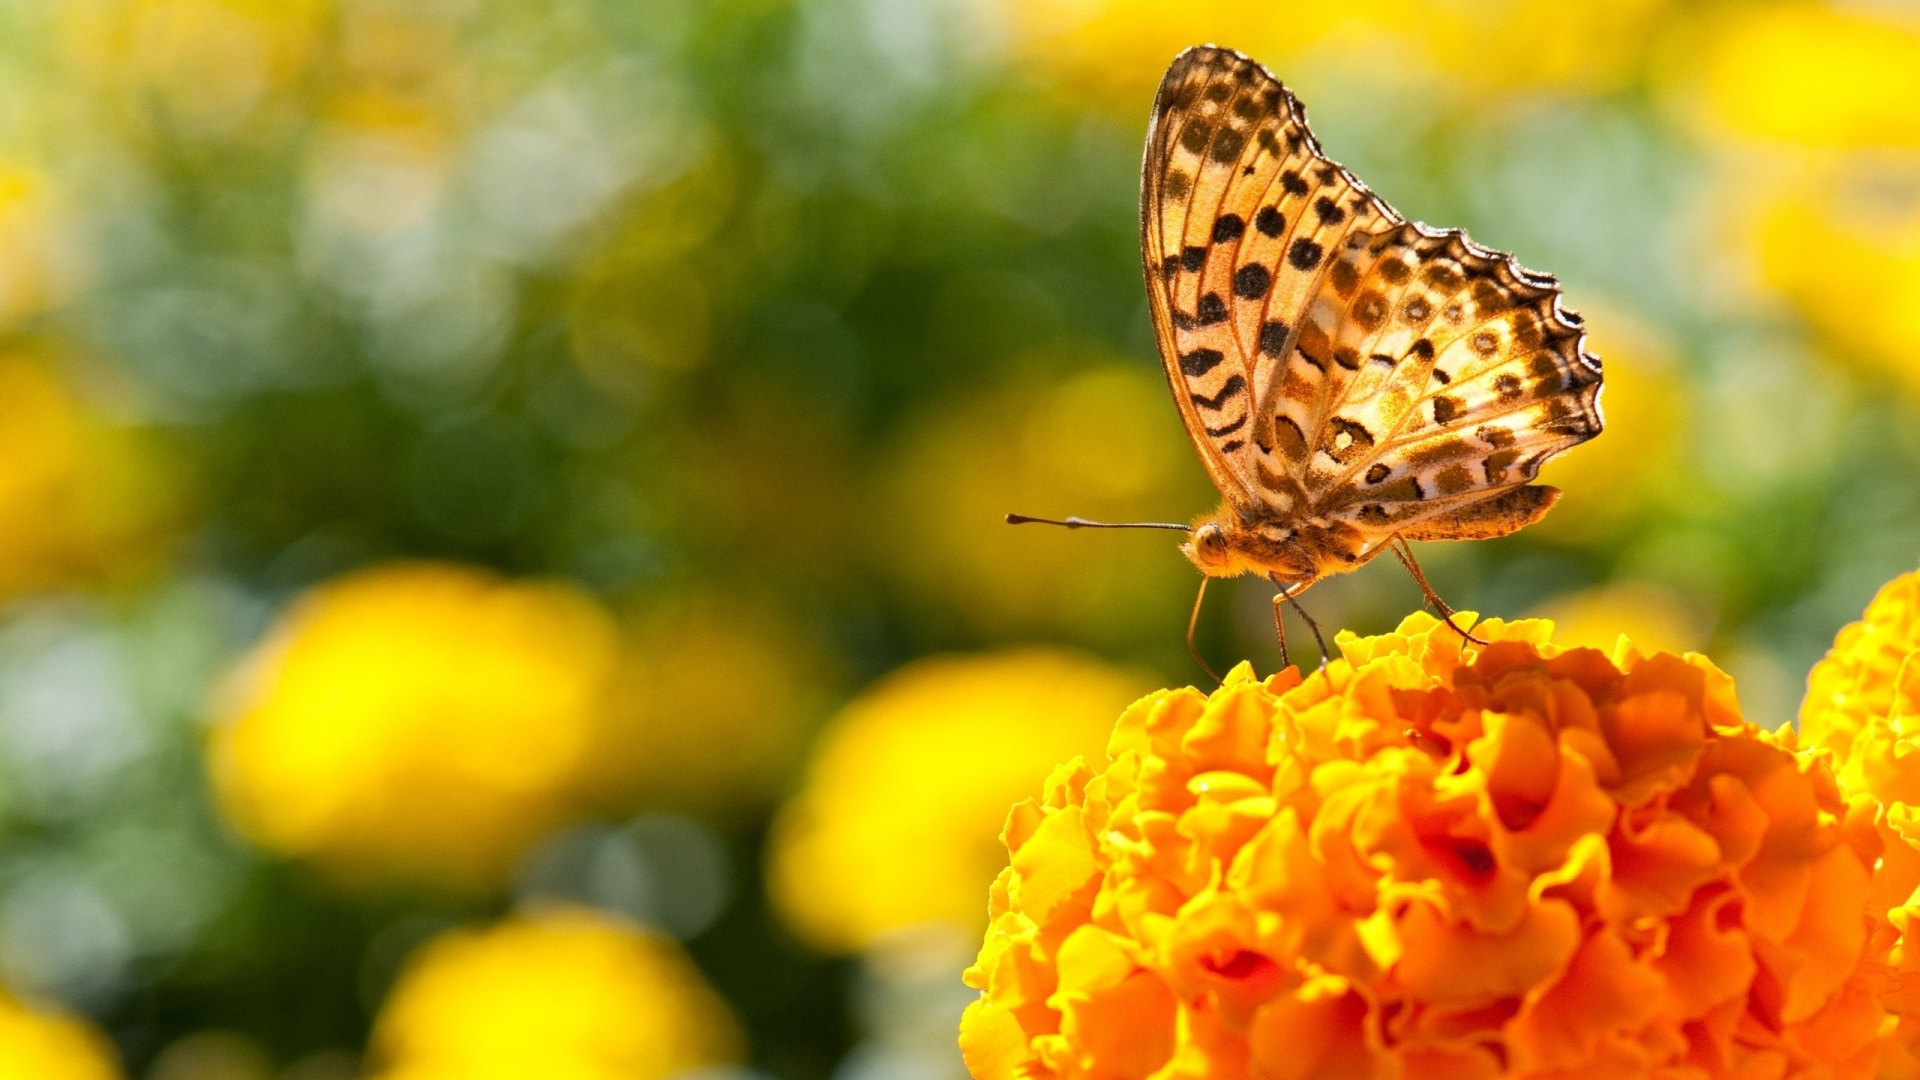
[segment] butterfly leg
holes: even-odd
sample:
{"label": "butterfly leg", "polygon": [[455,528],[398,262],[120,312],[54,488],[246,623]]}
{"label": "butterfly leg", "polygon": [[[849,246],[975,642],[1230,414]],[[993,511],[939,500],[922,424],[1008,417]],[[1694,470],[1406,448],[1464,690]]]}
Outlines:
{"label": "butterfly leg", "polygon": [[1298,593],[1305,590],[1301,588],[1290,592],[1285,596],[1287,600],[1307,625],[1315,640],[1320,654],[1320,667],[1324,669],[1329,661],[1329,653],[1321,631],[1316,621],[1311,618],[1297,599]]}
{"label": "butterfly leg", "polygon": [[1306,624],[1313,635],[1320,652],[1320,665],[1323,669],[1328,661],[1329,654],[1320,629],[1317,624],[1298,602],[1297,596],[1306,589],[1306,585],[1290,585],[1278,578],[1270,575],[1270,579],[1280,590],[1273,598],[1275,624],[1283,668],[1290,663],[1285,636],[1282,603],[1290,603]]}
{"label": "butterfly leg", "polygon": [[1290,665],[1290,657],[1285,635],[1282,605],[1286,598],[1284,591],[1275,594],[1273,598],[1273,608],[1274,620],[1280,656],[1280,662],[1282,671]]}
{"label": "butterfly leg", "polygon": [[1200,586],[1190,617],[1186,635],[1186,646],[1190,655],[1198,665],[1213,681],[1217,686],[1222,684],[1222,680],[1207,663],[1196,646],[1195,637],[1197,625],[1209,578],[1203,575]]}
{"label": "butterfly leg", "polygon": [[1426,603],[1432,606],[1446,624],[1453,628],[1465,641],[1485,646],[1487,642],[1472,635],[1471,628],[1462,629],[1454,620],[1455,611],[1434,592],[1412,554],[1410,547],[1405,540],[1396,535],[1391,542],[1393,552],[1410,573],[1421,590]]}

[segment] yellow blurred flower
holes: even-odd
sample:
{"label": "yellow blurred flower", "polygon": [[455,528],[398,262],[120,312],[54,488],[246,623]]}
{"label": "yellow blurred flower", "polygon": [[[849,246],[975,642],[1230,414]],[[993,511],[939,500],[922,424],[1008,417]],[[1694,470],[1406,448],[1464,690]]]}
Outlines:
{"label": "yellow blurred flower", "polygon": [[1839,147],[1920,146],[1920,111],[1912,106],[1920,97],[1920,25],[1874,14],[1868,5],[1790,2],[1726,5],[1697,31],[1700,48],[1687,50],[1684,78],[1699,78],[1707,120],[1729,133],[1811,146]]}
{"label": "yellow blurred flower", "polygon": [[1669,590],[1648,582],[1618,581],[1553,598],[1541,606],[1538,614],[1555,625],[1555,641],[1561,648],[1586,647],[1611,653],[1622,636],[1654,652],[1692,653],[1705,643],[1707,629],[1692,609]]}
{"label": "yellow blurred flower", "polygon": [[60,5],[68,54],[94,85],[120,85],[134,98],[127,115],[144,117],[157,106],[175,136],[230,137],[260,118],[273,97],[295,87],[311,65],[325,12],[318,0],[102,0]]}
{"label": "yellow blurred flower", "polygon": [[1006,805],[1031,793],[1056,762],[1100,748],[1110,716],[1141,690],[1144,680],[1081,655],[1052,649],[1030,649],[989,655],[921,660],[881,680],[832,721],[819,742],[802,790],[780,815],[769,847],[768,886],[775,905],[798,934],[824,950],[857,950],[894,931],[932,922],[975,928],[983,921],[979,897],[1003,860],[995,839]]}
{"label": "yellow blurred flower", "polygon": [[1350,73],[1376,83],[1425,76],[1470,93],[1544,91],[1599,92],[1620,88],[1635,74],[1670,0],[1614,0],[1572,5],[1546,0],[1491,0],[1472,4],[1438,0],[1376,0],[1366,3],[1308,0],[1278,4],[1247,0],[1204,0],[1176,5],[1142,0],[1025,0],[1004,5],[1017,47],[1032,63],[1104,98],[1131,101],[1142,108],[1171,57],[1188,46],[1209,42],[1235,47],[1281,69],[1316,53],[1360,57],[1366,65]]}
{"label": "yellow blurred flower", "polygon": [[356,573],[316,588],[299,601],[238,671],[228,688],[211,748],[211,769],[224,810],[240,829],[267,849],[316,862],[348,876],[397,876],[471,887],[496,882],[524,847],[570,812],[604,739],[605,694],[618,650],[614,623],[590,598],[562,583],[511,582],[481,570],[423,563],[394,565]]}
{"label": "yellow blurred flower", "polygon": [[0,327],[43,311],[59,300],[71,284],[69,259],[61,244],[58,201],[51,180],[38,170],[17,162],[0,161]]}
{"label": "yellow blurred flower", "polygon": [[1750,286],[1791,303],[1847,359],[1862,360],[1920,393],[1920,110],[1920,23],[1860,5],[1790,2],[1724,6],[1677,37],[1665,89],[1719,150],[1721,179],[1708,207],[1732,262],[1707,269],[1708,280]]}
{"label": "yellow blurred flower", "polygon": [[707,594],[682,594],[656,598],[628,621],[618,675],[610,697],[614,732],[596,760],[600,789],[609,808],[667,805],[708,809],[764,805],[796,765],[807,728],[824,710],[823,658],[798,631],[761,606],[738,598]]}
{"label": "yellow blurred flower", "polygon": [[1011,528],[1003,522],[1007,512],[1127,520],[1184,520],[1212,499],[1195,455],[1168,403],[1164,378],[1144,368],[1112,366],[1085,371],[1050,386],[1011,388],[979,400],[963,402],[919,422],[890,461],[885,513],[870,532],[879,552],[904,586],[934,609],[957,612],[974,630],[999,637],[1066,633],[1085,640],[1116,642],[1114,635],[1183,618],[1195,587],[1194,577],[1164,533],[1074,533],[1042,527]]}
{"label": "yellow blurred flower", "polygon": [[33,1009],[0,992],[0,1080],[121,1080],[123,1073],[112,1048],[104,1036],[89,1024],[65,1015]]}
{"label": "yellow blurred flower", "polygon": [[1210,698],[1190,689],[1152,693],[1120,717],[1102,769],[1076,761],[1057,769],[1042,798],[1015,806],[1004,831],[1012,861],[991,890],[992,926],[967,983],[984,991],[961,1022],[961,1046],[977,1080],[1116,1077],[1194,1080],[1354,1077],[1871,1076],[1885,925],[1866,911],[1874,859],[1838,821],[1845,810],[1827,770],[1741,720],[1730,679],[1702,657],[1555,647],[1547,622],[1480,623],[1481,649],[1421,613],[1389,635],[1339,638],[1340,657],[1303,683],[1293,668],[1261,683],[1241,665]]}
{"label": "yellow blurred flower", "polygon": [[1920,155],[1902,164],[1841,159],[1811,170],[1792,189],[1762,204],[1755,214],[1754,233],[1758,266],[1765,284],[1791,301],[1830,342],[1893,375],[1911,391],[1920,395]]}
{"label": "yellow blurred flower", "polygon": [[0,349],[0,466],[0,595],[93,582],[130,568],[157,554],[177,517],[173,484],[159,450],[129,428],[111,423],[84,404],[51,370],[51,359],[29,348]]}
{"label": "yellow blurred flower", "polygon": [[1631,527],[1637,515],[1675,492],[1677,483],[1689,474],[1681,455],[1690,409],[1686,387],[1676,374],[1669,347],[1656,332],[1624,312],[1585,310],[1592,332],[1588,347],[1605,360],[1606,380],[1602,400],[1608,437],[1594,440],[1550,460],[1542,470],[1541,481],[1561,488],[1564,494],[1552,513],[1536,525],[1534,534],[1572,544],[1599,545],[1617,537],[1622,530]]}
{"label": "yellow blurred flower", "polygon": [[559,909],[509,919],[489,929],[454,931],[426,945],[403,972],[376,1021],[369,1049],[370,1076],[382,1080],[661,1080],[693,1068],[739,1060],[741,1034],[726,1005],[672,941],[587,910]]}

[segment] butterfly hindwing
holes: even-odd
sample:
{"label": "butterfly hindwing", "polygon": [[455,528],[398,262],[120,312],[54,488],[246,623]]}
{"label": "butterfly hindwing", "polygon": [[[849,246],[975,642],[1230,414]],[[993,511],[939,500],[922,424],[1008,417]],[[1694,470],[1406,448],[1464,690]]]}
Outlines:
{"label": "butterfly hindwing", "polygon": [[[1579,316],[1563,309],[1555,280],[1521,269],[1510,256],[1480,248],[1460,233],[1405,223],[1370,236],[1350,237],[1306,314],[1302,350],[1317,353],[1334,374],[1306,407],[1279,394],[1275,406],[1302,416],[1314,448],[1302,481],[1315,514],[1409,536],[1479,538],[1520,527],[1546,511],[1550,496],[1498,496],[1531,481],[1546,458],[1599,433],[1600,361],[1586,352]],[[1489,503],[1469,515],[1462,506]]]}
{"label": "butterfly hindwing", "polygon": [[1157,96],[1143,173],[1142,236],[1151,306],[1164,363],[1184,420],[1214,481],[1232,503],[1289,511],[1301,504],[1296,478],[1305,443],[1293,432],[1275,430],[1273,415],[1255,412],[1256,395],[1287,362],[1300,314],[1319,289],[1329,258],[1351,233],[1374,231],[1399,221],[1388,207],[1319,150],[1295,96],[1260,65],[1230,50],[1202,47],[1186,51],[1170,67]]}

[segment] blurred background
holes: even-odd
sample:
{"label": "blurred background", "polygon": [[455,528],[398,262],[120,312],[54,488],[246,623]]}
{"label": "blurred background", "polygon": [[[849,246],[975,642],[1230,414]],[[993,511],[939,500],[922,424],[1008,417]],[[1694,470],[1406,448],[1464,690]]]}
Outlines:
{"label": "blurred background", "polygon": [[[1179,48],[1208,40],[1253,52],[1299,91],[1327,148],[1408,216],[1456,227],[1561,277],[1607,365],[1607,433],[1549,467],[1567,497],[1542,524],[1503,542],[1423,546],[1428,574],[1454,605],[1502,616],[1554,615],[1564,641],[1705,650],[1737,677],[1748,715],[1771,726],[1793,715],[1809,665],[1881,582],[1920,560],[1920,13],[1912,0],[1734,4],[1648,0],[1288,0],[49,0],[0,4],[0,1078],[311,1080],[464,1078],[958,1080],[953,1035],[1006,811],[1064,758],[1098,751],[1118,710],[1144,689],[1200,679],[1180,642],[1197,577],[1164,534],[1072,534],[1002,526],[1004,512],[1178,521],[1215,502],[1166,394],[1140,284],[1136,177],[1152,88]],[[1419,602],[1402,569],[1389,560],[1314,588],[1306,606],[1326,626],[1382,631]],[[1265,589],[1216,588],[1200,636],[1214,664],[1277,665]]]}

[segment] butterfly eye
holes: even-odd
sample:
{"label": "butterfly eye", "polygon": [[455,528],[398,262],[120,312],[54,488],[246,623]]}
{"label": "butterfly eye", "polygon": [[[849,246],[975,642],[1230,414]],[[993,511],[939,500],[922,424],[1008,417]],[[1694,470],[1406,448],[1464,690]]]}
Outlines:
{"label": "butterfly eye", "polygon": [[1218,525],[1209,523],[1195,530],[1193,542],[1196,551],[1203,561],[1215,563],[1224,561],[1228,554],[1228,544],[1223,531]]}

